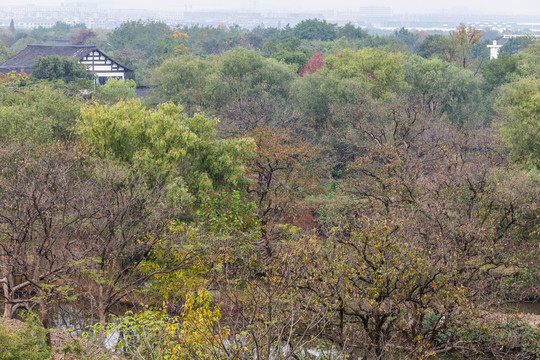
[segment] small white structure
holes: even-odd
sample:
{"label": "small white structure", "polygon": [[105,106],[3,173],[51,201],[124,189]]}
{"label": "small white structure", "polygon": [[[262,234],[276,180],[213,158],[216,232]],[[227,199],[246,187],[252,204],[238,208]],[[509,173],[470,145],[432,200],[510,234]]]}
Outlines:
{"label": "small white structure", "polygon": [[499,52],[500,48],[502,48],[503,45],[499,45],[497,42],[497,40],[493,40],[493,41],[492,45],[487,45],[487,46],[490,50],[490,60],[497,59],[498,57]]}

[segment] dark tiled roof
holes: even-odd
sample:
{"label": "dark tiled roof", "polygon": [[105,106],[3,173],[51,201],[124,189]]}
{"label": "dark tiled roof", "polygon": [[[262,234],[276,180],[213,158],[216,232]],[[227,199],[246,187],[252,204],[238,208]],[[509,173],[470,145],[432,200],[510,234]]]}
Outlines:
{"label": "dark tiled roof", "polygon": [[0,68],[11,67],[16,68],[17,70],[25,68],[31,68],[37,58],[53,55],[57,55],[63,57],[68,57],[80,60],[91,52],[97,48],[94,46],[62,46],[40,45],[28,45],[27,47],[0,65]]}

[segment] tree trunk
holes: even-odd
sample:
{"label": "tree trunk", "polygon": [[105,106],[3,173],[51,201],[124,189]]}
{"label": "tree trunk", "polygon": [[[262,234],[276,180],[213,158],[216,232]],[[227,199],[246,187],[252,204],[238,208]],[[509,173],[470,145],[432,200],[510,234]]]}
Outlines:
{"label": "tree trunk", "polygon": [[13,304],[9,302],[6,300],[4,303],[4,311],[3,318],[6,319],[11,319],[13,316]]}
{"label": "tree trunk", "polygon": [[40,319],[43,325],[46,329],[50,328],[50,312],[46,302],[43,298],[40,298],[38,302],[38,306]]}
{"label": "tree trunk", "polygon": [[7,274],[1,279],[0,280],[2,283],[3,296],[5,300],[4,301],[4,311],[3,318],[7,319],[11,319],[13,316],[14,309],[14,305],[12,301],[11,303],[12,298],[10,292],[10,278],[9,274]]}
{"label": "tree trunk", "polygon": [[106,313],[106,307],[101,305],[98,308],[98,313],[100,325],[99,332],[99,339],[98,339],[100,344],[103,344],[105,340],[105,331],[107,314]]}
{"label": "tree trunk", "polygon": [[105,340],[105,331],[107,316],[107,307],[105,299],[103,285],[99,283],[98,287],[99,295],[97,299],[97,310],[100,324],[99,333],[99,344],[103,344]]}
{"label": "tree trunk", "polygon": [[[49,330],[50,326],[50,314],[46,301],[42,298],[40,298],[38,302],[38,306],[40,319],[44,328]],[[49,347],[51,346],[51,342],[50,331],[47,331],[46,340],[46,342]]]}

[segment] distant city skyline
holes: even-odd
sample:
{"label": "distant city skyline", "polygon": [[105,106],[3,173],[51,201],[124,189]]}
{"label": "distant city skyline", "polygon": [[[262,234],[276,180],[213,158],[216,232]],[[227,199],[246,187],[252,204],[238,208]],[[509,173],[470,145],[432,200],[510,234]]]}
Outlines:
{"label": "distant city skyline", "polygon": [[[464,14],[462,15],[477,14],[526,15],[540,15],[540,0],[515,0],[511,2],[483,0],[477,0],[473,2],[465,0],[440,1],[416,0],[359,0],[355,1],[345,0],[334,0],[330,2],[325,0],[229,0],[225,1],[209,0],[98,0],[91,1],[39,0],[27,1],[37,6],[58,6],[62,4],[85,3],[97,3],[101,9],[110,8],[143,9],[154,10],[169,9],[179,11],[217,10],[274,11],[301,11],[305,12],[329,10],[344,11],[357,11],[360,7],[373,6],[391,7],[393,13],[416,13],[420,14],[433,13]],[[3,0],[1,6],[20,6],[24,4],[20,1],[10,0]]]}
{"label": "distant city skyline", "polygon": [[[216,0],[197,0],[197,6],[189,4],[189,0],[152,0],[157,5],[146,9],[137,8],[141,5],[141,0],[130,0],[130,7],[121,0],[112,0],[104,4],[102,0],[86,1],[34,0],[34,5],[22,4],[9,5],[0,0],[0,27],[9,27],[12,19],[16,28],[23,29],[30,29],[38,27],[52,27],[58,20],[72,25],[83,23],[90,29],[102,28],[111,29],[119,26],[126,21],[139,19],[160,21],[170,26],[187,25],[216,26],[221,23],[229,26],[236,25],[249,30],[257,26],[281,28],[287,25],[294,26],[305,19],[316,18],[340,25],[351,23],[357,26],[385,31],[393,31],[402,27],[409,29],[437,32],[450,32],[461,23],[466,23],[481,29],[493,29],[500,33],[509,32],[540,34],[540,16],[531,9],[537,7],[536,0],[532,7],[528,7],[526,14],[513,14],[508,11],[501,14],[478,13],[455,0],[449,10],[441,7],[424,8],[424,13],[412,5],[420,5],[423,0],[409,0],[410,5],[406,12],[394,4],[395,0],[381,0],[381,4],[369,6],[368,0],[360,0],[350,8],[339,7],[340,0],[325,4],[334,4],[334,9],[317,8],[316,3],[312,3],[311,7],[304,7],[304,0],[289,0],[289,7],[279,5],[286,0],[274,0],[274,6],[267,8],[268,0],[230,0],[222,6],[212,5]],[[530,0],[515,0],[515,2],[524,5]],[[231,6],[244,3],[243,7],[231,8]],[[492,12],[498,9],[491,7]]]}

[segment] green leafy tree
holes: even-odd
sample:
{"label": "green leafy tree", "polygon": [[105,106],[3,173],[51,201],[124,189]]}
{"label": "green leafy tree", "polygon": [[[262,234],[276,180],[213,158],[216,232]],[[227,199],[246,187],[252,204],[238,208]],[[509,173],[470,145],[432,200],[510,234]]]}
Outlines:
{"label": "green leafy tree", "polygon": [[511,159],[530,168],[540,168],[540,145],[539,141],[540,121],[540,79],[536,78],[524,78],[503,87],[496,105],[497,116],[496,125],[499,128],[500,134],[510,150]]}
{"label": "green leafy tree", "polygon": [[52,26],[48,27],[44,27],[40,26],[33,29],[28,33],[29,37],[35,38],[40,40],[40,42],[53,41],[59,39],[65,40],[69,40],[71,33],[80,29],[85,30],[86,28],[85,24],[80,23],[78,24],[67,24],[66,22],[58,21]]}
{"label": "green leafy tree", "polygon": [[453,123],[476,126],[486,122],[486,107],[483,103],[480,80],[472,71],[451,65],[438,59],[427,60],[413,55],[407,61],[405,67],[405,79],[411,86],[411,92],[419,97],[421,104],[427,108],[434,115],[446,115]]}
{"label": "green leafy tree", "polygon": [[500,50],[501,53],[515,54],[523,50],[527,49],[530,45],[534,43],[535,39],[534,37],[524,36],[522,37],[517,37],[511,38],[504,44]]}
{"label": "green leafy tree", "polygon": [[165,23],[156,21],[145,21],[139,20],[125,22],[108,34],[108,38],[113,55],[122,63],[133,68],[137,71],[146,71],[151,67],[155,66],[162,62],[166,57],[175,53],[176,42],[172,40],[173,31]]}
{"label": "green leafy tree", "polygon": [[171,57],[164,61],[154,72],[152,76],[152,81],[156,86],[155,91],[158,97],[162,101],[172,101],[178,104],[185,106],[187,111],[191,113],[202,110],[208,107],[204,90],[207,76],[214,72],[217,65],[213,62],[192,56],[183,56],[181,57]]}
{"label": "green leafy tree", "polygon": [[5,28],[1,28],[3,29],[0,29],[0,40],[4,42],[8,47],[11,47],[19,38],[23,36],[24,35],[18,35],[21,33],[14,33]]}
{"label": "green leafy tree", "polygon": [[497,59],[490,60],[490,61],[483,65],[480,71],[485,81],[484,87],[490,92],[504,84],[511,82],[519,77],[518,66],[518,57],[510,55],[506,53],[501,53]]}
{"label": "green leafy tree", "polygon": [[264,44],[264,51],[269,54],[273,58],[284,63],[294,65],[299,68],[307,62],[308,56],[306,50],[301,47],[301,40],[295,37],[292,38],[283,43],[275,43],[271,40]]}
{"label": "green leafy tree", "polygon": [[331,118],[330,99],[323,86],[325,83],[325,77],[319,72],[312,74],[308,74],[295,80],[295,81],[292,85],[292,96],[295,108],[301,112],[304,116],[305,121],[309,122],[310,125],[316,128],[324,128]]}
{"label": "green leafy tree", "polygon": [[12,44],[10,48],[13,53],[17,53],[23,50],[27,45],[36,44],[43,44],[43,40],[37,37],[30,36],[26,36],[18,39]]}
{"label": "green leafy tree", "polygon": [[148,55],[152,55],[157,41],[168,35],[173,35],[171,30],[165,23],[153,21],[144,22],[140,20],[137,21],[128,21],[123,23],[111,32],[108,37],[113,49],[135,49],[144,51]]}
{"label": "green leafy tree", "polygon": [[333,56],[328,56],[325,60],[325,66],[315,73],[298,78],[293,85],[293,105],[298,111],[304,124],[315,131],[319,140],[332,149],[332,171],[335,176],[342,174],[344,164],[350,160],[354,153],[358,151],[357,144],[351,139],[358,139],[358,134],[354,128],[367,126],[372,127],[393,112],[394,107],[392,99],[407,90],[408,85],[404,80],[404,60],[402,54],[376,49],[367,48],[356,52],[347,49]]}
{"label": "green leafy tree", "polygon": [[82,79],[90,80],[94,78],[94,74],[88,71],[84,65],[80,64],[74,59],[61,57],[56,55],[52,55],[44,57],[39,57],[32,67],[32,76],[37,79],[54,80],[62,80],[67,83]]}
{"label": "green leafy tree", "polygon": [[191,203],[197,198],[203,198],[219,187],[235,186],[244,182],[244,168],[242,162],[252,148],[252,143],[248,140],[220,140],[215,138],[215,126],[218,120],[199,113],[190,118],[182,113],[182,107],[167,103],[159,105],[156,109],[146,109],[138,99],[125,102],[121,101],[112,105],[88,105],[82,109],[82,119],[76,126],[76,130],[84,142],[89,145],[92,152],[103,158],[111,158],[130,166],[135,170],[147,174],[153,184],[167,184],[168,193],[172,200],[186,205]]}
{"label": "green leafy tree", "polygon": [[338,27],[336,36],[337,38],[344,37],[350,40],[355,39],[361,39],[369,36],[368,32],[359,27],[355,27],[352,23],[348,23],[342,27]]}
{"label": "green leafy tree", "polygon": [[327,57],[323,68],[314,74],[306,75],[296,80],[293,85],[294,90],[293,97],[296,107],[301,110],[305,121],[310,123],[316,128],[323,128],[328,126],[330,122],[334,121],[332,112],[347,104],[361,104],[367,97],[371,98],[382,99],[394,92],[401,92],[408,87],[404,79],[402,54],[387,52],[381,49],[367,48],[357,51],[346,49],[335,55]]}
{"label": "green leafy tree", "polygon": [[95,98],[98,102],[103,103],[114,103],[122,100],[126,101],[135,98],[136,92],[136,85],[135,81],[131,80],[126,80],[113,78],[109,78],[105,84],[96,88],[96,93]]}
{"label": "green leafy tree", "polygon": [[442,59],[446,59],[446,55],[449,51],[450,42],[449,38],[438,34],[433,35],[429,35],[425,40],[421,42],[416,53],[420,56],[425,58],[429,58],[435,56]]}
{"label": "green leafy tree", "polygon": [[398,30],[394,30],[394,35],[399,42],[405,45],[412,51],[414,50],[417,45],[418,41],[418,37],[413,33],[403,27]]}
{"label": "green leafy tree", "polygon": [[[228,52],[221,58],[220,71],[221,80],[218,85],[214,81],[210,81],[211,90],[217,94],[226,90],[229,95],[234,99],[240,99],[247,96],[251,96],[265,92],[275,96],[287,97],[290,83],[293,77],[293,72],[290,68],[279,63],[271,59],[266,59],[258,53],[254,51],[249,51],[242,48],[238,48]],[[229,84],[227,90],[225,83]]]}
{"label": "green leafy tree", "polygon": [[281,118],[285,111],[285,102],[289,95],[291,83],[295,76],[295,69],[274,59],[265,58],[258,52],[241,48],[237,48],[223,54],[205,59],[190,56],[170,58],[161,65],[154,73],[153,80],[156,85],[156,92],[159,98],[163,101],[171,100],[179,104],[185,104],[188,114],[203,110],[220,118],[222,122],[221,126],[228,131],[236,132],[240,128],[252,127],[247,124],[252,121],[258,122],[261,117],[270,121],[275,118]]}
{"label": "green leafy tree", "polygon": [[0,84],[0,138],[4,141],[11,139],[22,142],[37,143],[44,143],[56,141],[65,141],[73,139],[73,133],[72,128],[80,114],[78,98],[65,89],[47,83],[29,84],[22,87],[15,83]]}
{"label": "green leafy tree", "polygon": [[6,61],[9,56],[9,52],[8,48],[5,43],[1,40],[0,41],[0,62]]}
{"label": "green leafy tree", "polygon": [[302,21],[296,25],[293,29],[294,36],[300,39],[305,40],[320,40],[325,41],[334,40],[336,37],[336,29],[337,25],[328,23],[324,20],[314,19],[308,19]]}
{"label": "green leafy tree", "polygon": [[534,44],[530,45],[527,49],[520,52],[516,55],[519,59],[518,64],[518,68],[519,72],[522,77],[531,77],[540,78],[540,61],[539,63],[540,55],[540,42],[536,41]]}
{"label": "green leafy tree", "polygon": [[383,97],[388,93],[392,91],[400,91],[407,87],[403,79],[403,59],[402,55],[398,53],[388,52],[381,49],[374,49],[366,48],[356,52],[349,50],[345,50],[334,56],[328,57],[325,64],[328,71],[328,75],[339,80],[350,79],[366,84],[366,87],[370,88],[374,97]]}

